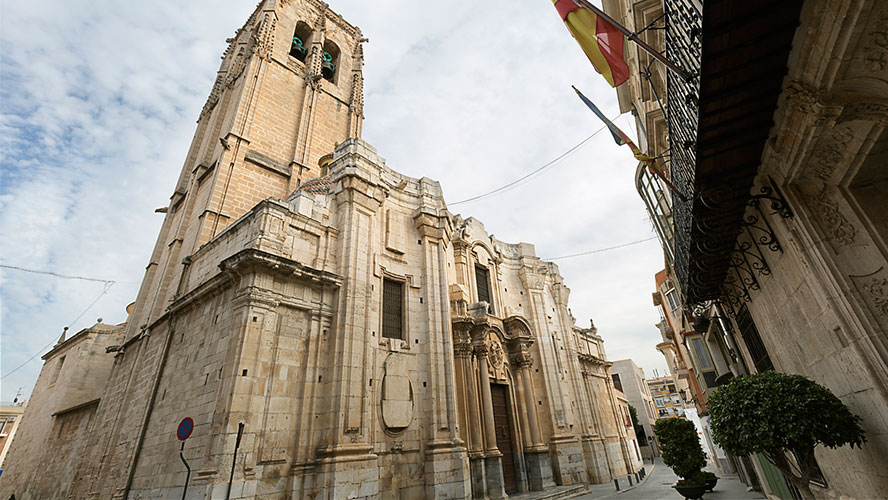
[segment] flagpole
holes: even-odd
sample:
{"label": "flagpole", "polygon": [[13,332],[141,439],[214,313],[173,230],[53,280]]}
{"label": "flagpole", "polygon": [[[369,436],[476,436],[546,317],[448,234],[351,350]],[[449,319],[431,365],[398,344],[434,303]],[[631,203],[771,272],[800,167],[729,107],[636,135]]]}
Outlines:
{"label": "flagpole", "polygon": [[666,67],[674,72],[686,81],[690,80],[693,76],[658,52],[652,47],[643,41],[635,34],[617,22],[601,10],[586,0],[573,0],[574,2],[583,6],[591,10],[596,14],[611,24],[619,31],[625,35],[628,39],[634,42],[643,50],[656,59],[663,63]]}
{"label": "flagpole", "polygon": [[649,170],[659,177],[670,189],[672,191],[684,201],[687,202],[688,200],[665,176],[659,169],[655,168],[649,168]]}

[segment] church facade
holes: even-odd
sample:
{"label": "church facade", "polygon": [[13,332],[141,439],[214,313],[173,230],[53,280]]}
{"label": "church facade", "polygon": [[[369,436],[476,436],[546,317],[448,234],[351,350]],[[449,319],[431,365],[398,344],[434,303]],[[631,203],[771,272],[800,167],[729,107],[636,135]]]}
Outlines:
{"label": "church facade", "polygon": [[[24,499],[158,499],[185,498],[374,498],[507,498],[509,494],[608,481],[642,468],[635,436],[614,389],[602,341],[595,328],[578,328],[568,307],[569,292],[555,264],[538,259],[531,244],[506,244],[489,235],[480,221],[449,213],[437,181],[407,177],[387,167],[373,147],[360,139],[362,115],[362,33],[318,0],[265,0],[230,41],[212,91],[203,109],[141,288],[124,326],[98,325],[63,340],[49,353],[0,481],[0,496]],[[177,425],[185,416],[194,419],[194,431],[184,444],[175,438]],[[50,478],[44,472],[48,463],[61,463]]]}

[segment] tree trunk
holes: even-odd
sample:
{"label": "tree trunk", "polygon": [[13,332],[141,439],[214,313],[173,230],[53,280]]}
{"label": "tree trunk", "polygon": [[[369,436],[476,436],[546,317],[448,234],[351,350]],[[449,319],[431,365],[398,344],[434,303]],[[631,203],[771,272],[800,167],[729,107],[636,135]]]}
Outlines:
{"label": "tree trunk", "polygon": [[[766,456],[772,463],[782,474],[786,480],[794,486],[798,491],[803,500],[816,500],[809,486],[810,479],[813,472],[813,462],[808,458],[813,457],[813,453],[807,454],[800,458],[799,469],[800,475],[796,475],[791,464],[782,450],[771,453],[766,453]],[[796,452],[797,457],[800,455]]]}
{"label": "tree trunk", "polygon": [[809,479],[804,478],[800,478],[794,475],[793,474],[791,478],[787,477],[794,486],[795,486],[803,500],[815,500],[815,497],[809,486]]}

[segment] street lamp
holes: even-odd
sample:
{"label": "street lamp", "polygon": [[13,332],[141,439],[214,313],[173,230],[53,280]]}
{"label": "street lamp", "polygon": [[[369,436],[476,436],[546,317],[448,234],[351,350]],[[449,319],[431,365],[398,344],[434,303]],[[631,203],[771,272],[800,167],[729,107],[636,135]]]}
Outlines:
{"label": "street lamp", "polygon": [[686,391],[685,389],[681,389],[680,388],[679,393],[683,401],[686,405],[689,405],[693,403],[695,407],[698,402],[698,399],[696,395],[693,395],[691,399],[689,401],[686,397]]}

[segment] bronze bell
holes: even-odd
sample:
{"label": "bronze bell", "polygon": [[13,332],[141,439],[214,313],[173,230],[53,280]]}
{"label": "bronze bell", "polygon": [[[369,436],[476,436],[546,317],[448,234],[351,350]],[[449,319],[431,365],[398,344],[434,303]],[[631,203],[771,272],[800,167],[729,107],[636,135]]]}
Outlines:
{"label": "bronze bell", "polygon": [[321,69],[322,76],[326,79],[331,80],[335,72],[335,65],[332,60],[332,56],[327,52],[324,52],[322,56]]}
{"label": "bronze bell", "polygon": [[293,38],[289,54],[294,57],[304,62],[307,51],[304,47],[303,41],[298,37],[293,37]]}

